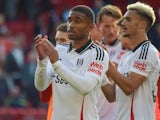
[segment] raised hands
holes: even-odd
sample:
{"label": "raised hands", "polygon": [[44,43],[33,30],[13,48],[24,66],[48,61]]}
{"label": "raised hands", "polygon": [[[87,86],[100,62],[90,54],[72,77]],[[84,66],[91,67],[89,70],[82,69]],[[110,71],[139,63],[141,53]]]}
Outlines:
{"label": "raised hands", "polygon": [[56,62],[59,58],[58,53],[53,44],[48,40],[48,36],[46,34],[44,37],[40,34],[36,36],[34,40],[35,40],[35,44],[37,52],[39,56],[40,61],[41,60],[45,58],[47,55],[52,63]]}
{"label": "raised hands", "polygon": [[47,55],[46,52],[46,50],[45,47],[46,49],[45,45],[45,41],[43,37],[42,38],[42,34],[39,34],[34,38],[35,42],[35,46],[40,60],[44,59]]}

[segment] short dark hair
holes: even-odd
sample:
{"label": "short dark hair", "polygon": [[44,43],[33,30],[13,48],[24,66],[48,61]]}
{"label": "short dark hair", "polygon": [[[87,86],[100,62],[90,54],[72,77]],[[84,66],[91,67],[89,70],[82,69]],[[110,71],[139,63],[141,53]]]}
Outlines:
{"label": "short dark hair", "polygon": [[66,23],[62,23],[58,25],[56,29],[56,31],[67,32],[67,24]]}
{"label": "short dark hair", "polygon": [[70,11],[75,11],[80,12],[86,15],[86,16],[93,24],[95,21],[95,16],[93,10],[89,7],[85,5],[78,5],[70,9]]}

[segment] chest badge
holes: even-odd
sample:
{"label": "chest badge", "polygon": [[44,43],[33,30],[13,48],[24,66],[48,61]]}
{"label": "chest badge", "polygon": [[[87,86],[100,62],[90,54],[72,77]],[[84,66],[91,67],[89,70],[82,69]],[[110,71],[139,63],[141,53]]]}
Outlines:
{"label": "chest badge", "polygon": [[82,58],[78,58],[76,65],[77,67],[81,67],[83,65],[84,61],[84,59]]}

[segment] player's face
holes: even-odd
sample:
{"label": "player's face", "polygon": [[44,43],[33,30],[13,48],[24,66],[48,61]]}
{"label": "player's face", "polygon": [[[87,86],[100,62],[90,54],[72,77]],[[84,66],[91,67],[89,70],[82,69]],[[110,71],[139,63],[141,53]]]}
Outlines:
{"label": "player's face", "polygon": [[124,36],[129,37],[136,36],[141,28],[141,22],[142,20],[135,10],[129,10],[125,13],[124,18],[121,24],[121,31]]}
{"label": "player's face", "polygon": [[67,24],[68,38],[71,40],[80,40],[88,38],[89,33],[93,28],[94,27],[93,23],[89,22],[88,18],[85,16],[86,15],[80,12],[70,11],[69,14]]}
{"label": "player's face", "polygon": [[117,19],[112,17],[112,16],[103,15],[102,17],[102,21],[103,22],[99,23],[99,29],[103,36],[104,40],[105,43],[109,44],[116,40],[119,34],[119,27],[116,25]]}
{"label": "player's face", "polygon": [[66,44],[70,42],[70,40],[68,38],[67,32],[57,31],[55,37],[56,43],[61,44]]}

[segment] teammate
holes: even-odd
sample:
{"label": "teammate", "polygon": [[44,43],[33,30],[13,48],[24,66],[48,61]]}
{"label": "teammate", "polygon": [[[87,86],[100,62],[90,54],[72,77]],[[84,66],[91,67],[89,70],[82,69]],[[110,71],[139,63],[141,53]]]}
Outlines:
{"label": "teammate", "polygon": [[67,30],[67,24],[65,23],[60,24],[57,28],[56,31],[55,39],[57,44],[61,44],[64,45],[70,43],[71,41],[72,40],[68,39]]}
{"label": "teammate", "polygon": [[[109,60],[107,52],[100,47],[95,44],[90,40],[88,40],[89,36],[89,32],[93,29],[94,25],[94,14],[92,10],[87,6],[83,5],[79,5],[74,7],[70,10],[68,18],[67,25],[68,36],[70,40],[72,40],[70,45],[66,47],[62,46],[58,47],[57,45],[56,50],[53,45],[48,41],[46,36],[42,37],[42,35],[37,35],[35,38],[36,46],[39,57],[37,68],[35,74],[35,86],[39,91],[43,91],[48,87],[50,83],[53,83],[53,89],[54,109],[53,113],[52,120],[99,120],[99,118],[96,106],[97,102],[97,93],[103,79],[108,68],[108,64]],[[60,47],[65,51],[59,52]]]}
{"label": "teammate", "polygon": [[[102,7],[97,16],[97,27],[95,26],[93,31],[90,34],[91,38],[95,41],[99,41],[103,46],[107,48],[107,51],[109,55],[110,60],[117,66],[119,62],[121,56],[124,51],[123,49],[122,51],[122,45],[119,39],[118,40],[119,36],[120,29],[117,23],[120,19],[122,17],[122,13],[120,9],[117,7],[113,5],[107,5],[103,7]],[[110,103],[108,102],[100,88],[99,93],[98,102],[97,106],[100,118],[100,120],[116,120],[115,102]],[[98,30],[97,28],[98,26]]]}
{"label": "teammate", "polygon": [[132,45],[131,41],[127,36],[123,36],[122,29],[122,25],[121,24],[123,20],[124,19],[120,19],[117,23],[117,24],[120,28],[120,33],[118,39],[120,40],[122,47],[122,48],[119,52],[119,53],[116,57],[116,59],[121,60],[121,59],[123,56],[124,55],[128,52],[130,52],[132,49]]}
{"label": "teammate", "polygon": [[[49,103],[48,107],[47,120],[51,120],[53,108],[53,104],[52,93],[52,84],[50,84],[48,88],[45,90],[40,92],[40,99],[42,102]],[[67,24],[65,23],[63,23],[59,25],[58,26],[56,30],[55,41],[56,39],[56,44],[66,45],[70,43],[71,42],[68,38],[67,31]]]}
{"label": "teammate", "polygon": [[155,21],[155,15],[152,7],[146,4],[140,2],[136,2],[127,6],[127,10],[123,18],[122,25],[122,34],[130,39],[132,43],[132,48],[133,46],[132,52],[124,57],[123,58],[119,64],[118,69],[118,70],[114,67],[112,63],[110,61],[109,67],[109,71],[108,69],[107,75],[112,78],[117,85],[116,90],[116,100],[117,116],[117,120],[155,120],[155,100],[157,93],[157,83],[159,75],[160,67],[160,63],[158,54],[158,50],[154,47],[148,39],[147,34],[147,32],[154,23]]}

